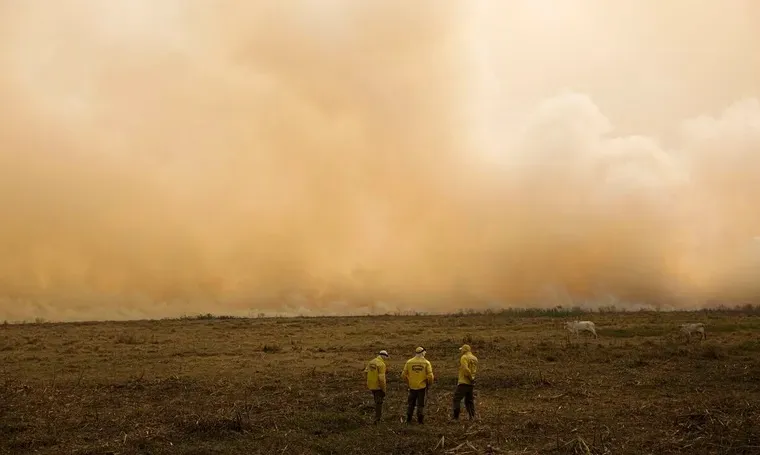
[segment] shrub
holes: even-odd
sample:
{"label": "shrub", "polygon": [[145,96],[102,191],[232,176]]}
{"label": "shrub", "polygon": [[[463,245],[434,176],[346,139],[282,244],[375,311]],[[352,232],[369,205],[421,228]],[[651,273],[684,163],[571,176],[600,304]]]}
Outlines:
{"label": "shrub", "polygon": [[277,344],[264,344],[261,349],[262,352],[269,353],[276,353],[281,352],[282,348]]}

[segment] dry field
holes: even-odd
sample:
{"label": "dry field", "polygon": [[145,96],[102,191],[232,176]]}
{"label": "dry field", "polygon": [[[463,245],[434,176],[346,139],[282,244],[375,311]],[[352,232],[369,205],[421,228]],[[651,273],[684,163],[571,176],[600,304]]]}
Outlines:
{"label": "dry field", "polygon": [[[484,453],[599,454],[760,454],[760,311],[594,313],[579,316],[597,322],[599,340],[584,336],[570,343],[560,325],[571,316],[545,312],[514,311],[495,314],[272,319],[187,318],[179,320],[54,324],[0,324],[0,453],[79,454],[351,454]],[[437,379],[428,401],[425,425],[402,425],[406,393],[398,378],[403,364],[417,345],[425,345]],[[481,364],[475,399],[480,417],[474,422],[449,423],[450,403],[456,379],[457,349],[464,340],[471,344]],[[383,424],[372,426],[372,401],[362,371],[365,362],[381,347],[390,351],[389,388]],[[689,321],[707,322],[707,341],[688,343],[677,339],[677,324]]]}

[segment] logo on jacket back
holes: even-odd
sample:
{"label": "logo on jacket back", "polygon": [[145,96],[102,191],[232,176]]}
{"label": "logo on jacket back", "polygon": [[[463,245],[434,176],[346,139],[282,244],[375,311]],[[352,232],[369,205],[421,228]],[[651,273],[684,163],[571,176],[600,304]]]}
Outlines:
{"label": "logo on jacket back", "polygon": [[424,371],[424,367],[421,365],[414,365],[411,367],[412,371],[419,373]]}

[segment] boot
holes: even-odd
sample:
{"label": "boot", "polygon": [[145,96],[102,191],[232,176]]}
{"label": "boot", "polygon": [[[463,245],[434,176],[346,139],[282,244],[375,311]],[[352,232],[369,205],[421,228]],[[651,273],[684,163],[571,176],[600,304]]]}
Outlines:
{"label": "boot", "polygon": [[424,415],[422,414],[418,414],[417,417],[418,423],[420,424],[424,424]]}
{"label": "boot", "polygon": [[411,424],[412,422],[412,412],[407,412],[407,417],[405,423],[407,424]]}
{"label": "boot", "polygon": [[470,420],[474,420],[475,418],[475,410],[474,403],[467,403],[466,406],[467,410]]}
{"label": "boot", "polygon": [[380,406],[376,406],[375,411],[375,418],[374,422],[377,423],[381,421],[382,409],[382,407]]}
{"label": "boot", "polygon": [[411,422],[414,410],[415,410],[415,403],[412,403],[408,404],[406,412],[407,416],[407,421],[409,421]]}
{"label": "boot", "polygon": [[453,411],[453,420],[458,420],[461,412],[460,408],[455,408]]}

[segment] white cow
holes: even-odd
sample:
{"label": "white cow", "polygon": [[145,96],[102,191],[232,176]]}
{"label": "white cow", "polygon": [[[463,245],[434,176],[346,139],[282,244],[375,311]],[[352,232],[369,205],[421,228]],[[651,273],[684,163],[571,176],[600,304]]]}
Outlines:
{"label": "white cow", "polygon": [[704,340],[706,337],[705,331],[703,323],[689,323],[687,324],[682,324],[680,327],[681,332],[690,340],[693,333],[700,333],[700,339]]}
{"label": "white cow", "polygon": [[575,335],[579,335],[579,332],[589,331],[597,339],[597,334],[595,328],[595,324],[590,321],[570,321],[565,324],[568,331]]}

